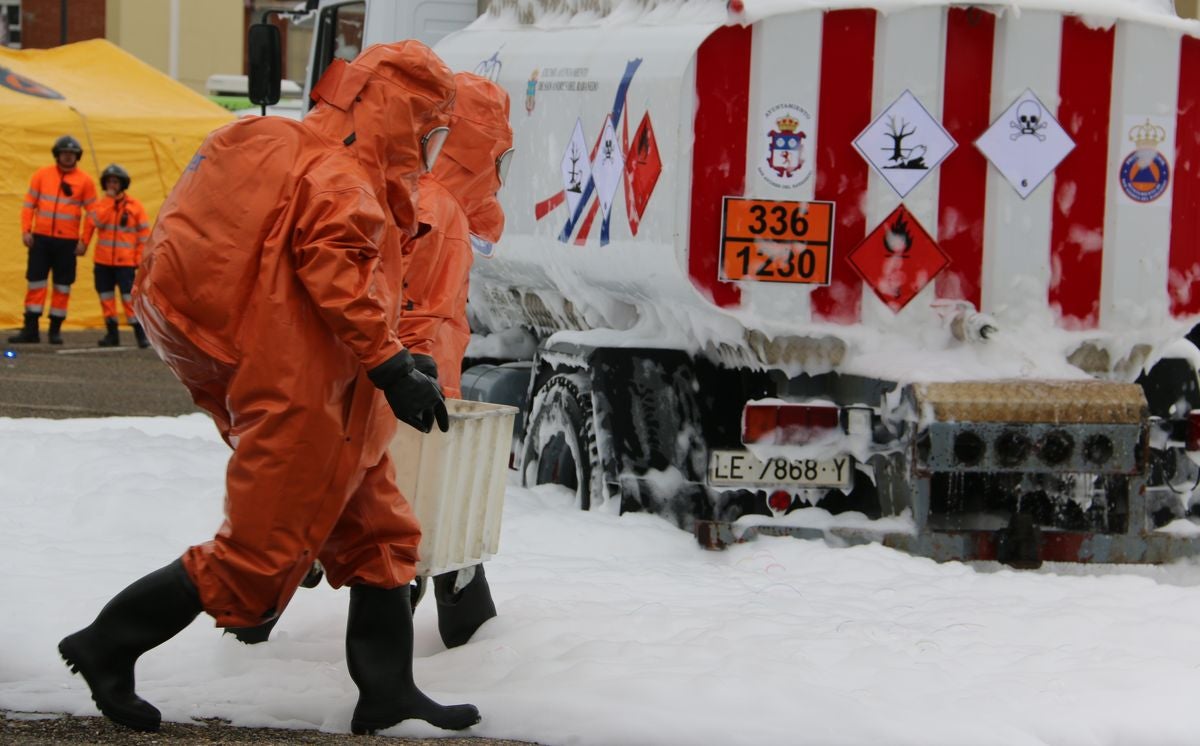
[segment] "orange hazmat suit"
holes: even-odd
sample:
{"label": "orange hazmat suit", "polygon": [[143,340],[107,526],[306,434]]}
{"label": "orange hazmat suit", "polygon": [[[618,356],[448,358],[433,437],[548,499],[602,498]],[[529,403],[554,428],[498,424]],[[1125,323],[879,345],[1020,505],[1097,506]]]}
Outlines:
{"label": "orange hazmat suit", "polygon": [[226,472],[226,518],[213,540],[189,548],[182,560],[205,609],[221,627],[255,626],[281,613],[315,558],[321,560],[331,584],[396,588],[413,580],[420,536],[418,524],[396,487],[387,448],[397,426],[395,415],[366,373],[403,351],[398,335],[401,245],[417,232],[415,201],[423,135],[446,124],[455,89],[450,70],[424,45],[412,41],[371,47],[351,63],[335,62],[314,91],[317,106],[301,123],[279,118],[249,118],[220,128],[205,141],[164,205],[147,246],[135,289],[135,309],[160,355],[209,414],[234,450]]}
{"label": "orange hazmat suit", "polygon": [[456,94],[450,134],[432,171],[421,176],[418,201],[420,222],[430,225],[429,233],[405,245],[402,316],[399,337],[410,351],[433,356],[438,369],[439,381],[447,397],[461,398],[461,365],[470,337],[467,313],[468,280],[473,261],[472,238],[491,244],[499,241],[504,227],[504,215],[496,195],[501,186],[498,170],[499,158],[512,148],[513,136],[509,121],[509,97],[503,89],[483,77],[469,73],[455,74]]}

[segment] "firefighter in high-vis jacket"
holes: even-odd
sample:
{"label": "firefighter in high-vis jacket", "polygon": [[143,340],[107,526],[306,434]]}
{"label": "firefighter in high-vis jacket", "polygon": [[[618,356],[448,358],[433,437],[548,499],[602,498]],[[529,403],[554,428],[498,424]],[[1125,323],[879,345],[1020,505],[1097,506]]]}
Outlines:
{"label": "firefighter in high-vis jacket", "polygon": [[10,343],[36,343],[40,341],[39,320],[45,306],[48,280],[53,277],[53,289],[50,299],[49,343],[62,344],[61,327],[67,315],[71,286],[75,282],[77,257],[84,253],[85,245],[80,236],[86,213],[96,198],[95,184],[77,165],[84,152],[79,142],[69,134],[56,139],[52,148],[55,164],[38,169],[33,176],[21,212],[22,240],[28,251],[26,275],[27,285],[24,313],[24,326],[20,333],[8,339]]}
{"label": "firefighter in high-vis jacket", "polygon": [[134,286],[134,306],[157,352],[211,417],[233,451],[226,469],[225,520],[213,538],[189,547],[180,558],[132,583],[108,602],[91,624],[59,642],[59,653],[85,679],[100,710],[112,720],[142,730],[158,730],[162,714],[134,692],[134,667],[140,655],[176,636],[203,610],[221,627],[257,626],[282,613],[317,558],[333,587],[350,587],[345,651],[349,672],[360,693],[350,723],[354,733],[371,733],[414,718],[445,729],[466,729],[480,720],[473,705],[439,705],[420,691],[413,679],[413,628],[409,587],[416,574],[420,525],[397,487],[388,448],[400,420],[423,431],[450,426],[443,397],[435,382],[419,372],[397,335],[402,244],[418,232],[415,201],[418,177],[432,166],[447,134],[454,75],[429,48],[414,40],[369,47],[351,62],[334,61],[312,92],[316,105],[301,123],[281,117],[250,117],[209,134],[159,212]]}
{"label": "firefighter in high-vis jacket", "polygon": [[[419,220],[431,227],[427,233],[406,245],[400,339],[413,354],[419,369],[438,380],[446,397],[461,398],[461,366],[471,334],[467,318],[468,281],[475,249],[489,254],[504,229],[504,214],[497,197],[513,154],[513,137],[509,121],[509,97],[503,89],[483,77],[469,73],[455,74],[456,96],[451,125],[451,133],[433,170],[420,178]],[[439,632],[447,647],[462,645],[496,612],[482,564],[434,577],[434,594],[437,606]]]}
{"label": "firefighter in high-vis jacket", "polygon": [[126,320],[133,328],[138,346],[146,349],[150,344],[132,306],[132,291],[137,266],[141,259],[144,246],[150,235],[150,222],[145,209],[140,201],[128,194],[131,179],[127,171],[118,164],[110,164],[101,172],[100,183],[104,195],[93,205],[83,229],[82,241],[86,248],[94,233],[98,236],[93,260],[95,287],[99,296],[107,334],[97,343],[103,347],[120,346],[116,291],[120,290],[121,304]]}

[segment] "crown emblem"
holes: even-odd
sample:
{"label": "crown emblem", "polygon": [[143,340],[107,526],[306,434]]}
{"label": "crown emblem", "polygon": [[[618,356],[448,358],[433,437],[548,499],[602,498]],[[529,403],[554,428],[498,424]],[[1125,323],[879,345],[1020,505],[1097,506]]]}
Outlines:
{"label": "crown emblem", "polygon": [[796,133],[800,123],[796,118],[789,116],[784,116],[777,120],[776,124],[780,132],[787,133]]}
{"label": "crown emblem", "polygon": [[1166,132],[1164,128],[1160,126],[1151,124],[1148,118],[1145,123],[1132,127],[1129,132],[1129,139],[1134,142],[1140,148],[1150,149],[1155,147],[1162,141],[1166,139]]}

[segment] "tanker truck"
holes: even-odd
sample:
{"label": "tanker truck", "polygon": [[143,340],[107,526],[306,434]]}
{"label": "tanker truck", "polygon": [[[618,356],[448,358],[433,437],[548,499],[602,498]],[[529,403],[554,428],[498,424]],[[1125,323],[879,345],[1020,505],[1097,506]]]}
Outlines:
{"label": "tanker truck", "polygon": [[[649,512],[669,518],[713,548],[761,534],[792,535],[848,544],[874,541],[939,560],[993,559],[1024,567],[1047,561],[1160,562],[1198,552],[1199,354],[1187,336],[1200,317],[1200,24],[1138,3],[1035,0],[988,5],[737,0],[717,2],[494,0],[483,15],[434,46],[451,68],[485,74],[509,92],[517,155],[501,195],[508,223],[501,243],[476,242],[469,308],[474,335],[464,373],[464,396],[520,407],[512,460],[524,485],[564,484],[580,508]],[[364,19],[362,44],[406,37],[392,2],[323,3],[316,37],[330,40],[340,7]],[[315,48],[313,80],[332,56]]]}

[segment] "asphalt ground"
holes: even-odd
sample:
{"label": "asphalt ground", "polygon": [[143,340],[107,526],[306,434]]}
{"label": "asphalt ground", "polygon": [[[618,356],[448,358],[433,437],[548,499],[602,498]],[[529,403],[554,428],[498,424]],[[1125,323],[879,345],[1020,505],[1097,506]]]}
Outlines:
{"label": "asphalt ground", "polygon": [[35,344],[11,344],[6,340],[17,330],[0,332],[0,417],[74,418],[78,417],[179,415],[198,411],[187,392],[152,349],[138,349],[130,328],[126,327],[121,330],[121,347],[101,348],[96,344],[103,335],[101,330],[63,332],[63,345],[49,345],[44,327],[41,334],[42,342]]}
{"label": "asphalt ground", "polygon": [[[63,332],[64,345],[48,345],[43,320],[42,341],[37,344],[10,344],[6,341],[16,330],[0,332],[0,417],[66,418],[116,416],[174,416],[198,411],[185,389],[152,349],[138,349],[130,329],[122,327],[120,348],[99,348],[102,330]],[[371,737],[306,731],[234,727],[220,720],[191,723],[165,723],[158,733],[138,733],[99,717],[75,717],[52,713],[21,713],[0,711],[0,744],[21,744],[25,746],[58,746],[68,744],[253,744],[263,745],[316,744],[326,746],[342,744],[368,744],[460,746],[528,746],[526,742],[464,737],[422,739]]]}

